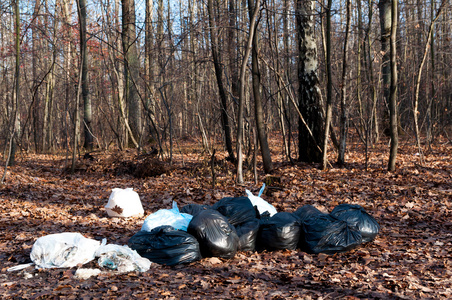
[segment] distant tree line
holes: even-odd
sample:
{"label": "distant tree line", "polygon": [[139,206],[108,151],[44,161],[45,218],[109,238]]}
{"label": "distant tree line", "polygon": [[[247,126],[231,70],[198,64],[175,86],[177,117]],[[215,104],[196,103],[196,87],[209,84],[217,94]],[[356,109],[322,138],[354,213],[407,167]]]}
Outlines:
{"label": "distant tree line", "polygon": [[[421,154],[441,135],[448,136],[452,123],[452,12],[450,0],[367,1],[295,0],[209,0],[203,1],[183,0],[2,0],[0,26],[0,137],[4,161],[13,162],[16,151],[33,151],[37,153],[51,153],[63,149],[74,155],[82,150],[134,147],[140,149],[151,144],[166,158],[171,159],[177,143],[185,138],[199,140],[206,152],[227,151],[229,160],[238,165],[238,182],[243,162],[252,159],[254,149],[260,149],[265,172],[270,173],[273,168],[271,150],[280,152],[289,160],[321,163],[324,168],[330,166],[326,154],[334,147],[337,151],[337,162],[344,165],[347,145],[351,140],[351,130],[369,150],[385,134],[391,139],[389,170],[394,170],[399,136],[403,135],[418,145]],[[280,147],[269,146],[268,135],[280,137]]]}

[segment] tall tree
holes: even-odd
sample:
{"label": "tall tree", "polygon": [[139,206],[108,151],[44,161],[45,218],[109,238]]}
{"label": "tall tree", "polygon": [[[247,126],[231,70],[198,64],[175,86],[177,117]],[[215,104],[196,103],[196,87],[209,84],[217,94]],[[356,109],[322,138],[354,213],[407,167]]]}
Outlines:
{"label": "tall tree", "polygon": [[92,122],[92,112],[91,101],[89,96],[88,81],[88,71],[87,46],[87,42],[86,11],[86,0],[79,0],[79,5],[80,13],[79,11],[80,32],[81,74],[81,93],[83,101],[84,124],[84,148],[90,151],[93,149],[93,138],[91,122]]}
{"label": "tall tree", "polygon": [[423,158],[423,154],[421,146],[420,135],[418,122],[418,118],[419,110],[418,112],[419,97],[419,93],[423,67],[425,63],[428,53],[428,48],[432,39],[434,26],[439,17],[446,2],[446,0],[442,0],[439,8],[436,14],[429,27],[429,30],[427,36],[427,41],[425,42],[424,51],[418,70],[418,74],[416,80],[414,99],[413,108],[413,115],[415,135],[421,164],[422,164],[424,160]]}
{"label": "tall tree", "polygon": [[[42,139],[42,132],[43,131],[39,130],[40,126],[40,115],[41,95],[39,92],[39,88],[42,82],[40,70],[41,70],[41,64],[40,59],[41,55],[33,55],[32,60],[33,88],[33,119],[35,151],[39,153],[43,150]],[[41,1],[39,0],[35,0],[35,4],[34,8],[33,17],[32,36],[33,40],[32,50],[35,54],[39,53],[42,49],[42,45],[41,30],[41,15],[40,17]]]}
{"label": "tall tree", "polygon": [[[258,20],[254,28],[254,32],[252,42],[252,53],[251,51],[252,59],[252,81],[254,101],[255,113],[255,118],[256,124],[259,143],[260,145],[263,162],[263,165],[265,173],[269,173],[273,170],[273,166],[269,147],[267,137],[265,125],[264,120],[262,99],[260,91],[261,85],[261,76],[259,68],[258,57],[259,44],[258,43]],[[259,7],[255,7],[254,0],[248,0],[248,5],[249,15],[250,21],[253,17],[254,11],[259,9]]]}
{"label": "tall tree", "polygon": [[237,15],[236,0],[229,0],[229,4],[228,8],[229,16],[228,39],[227,38],[228,48],[229,62],[231,78],[231,89],[232,97],[238,98],[239,92],[239,72],[238,61],[237,52],[238,54],[237,47]]}
{"label": "tall tree", "polygon": [[[390,89],[391,79],[390,52],[390,38],[392,25],[391,12],[391,0],[380,0],[379,5],[380,24],[381,30],[381,51],[383,54],[381,65],[382,73],[382,82],[383,94],[384,100],[386,105],[389,106]],[[386,112],[389,110],[384,110],[384,122],[386,122],[384,125],[384,132],[387,133],[391,129],[387,127],[388,125],[388,115]]]}
{"label": "tall tree", "polygon": [[[153,0],[146,0],[145,17],[145,60],[144,64],[145,92],[145,111],[147,111],[151,123],[155,123],[155,105],[154,94],[155,92],[153,83],[155,74],[155,64],[154,60],[156,57],[154,53],[154,28],[153,24],[154,14],[154,4]],[[152,132],[153,129],[149,130]]]}
{"label": "tall tree", "polygon": [[141,129],[141,116],[142,108],[140,98],[139,98],[137,85],[139,77],[140,64],[138,56],[137,42],[136,25],[135,2],[134,0],[122,0],[122,41],[124,57],[124,87],[125,91],[124,94],[126,101],[131,130],[133,135],[136,140],[139,140]]}
{"label": "tall tree", "polygon": [[398,5],[398,0],[392,0],[391,7],[391,23],[390,46],[390,56],[391,78],[389,103],[390,125],[390,136],[391,140],[390,145],[390,153],[388,165],[388,171],[393,171],[395,170],[398,145],[399,140],[398,137],[398,124],[397,101],[397,87],[398,83],[397,60],[397,52],[396,41]]}
{"label": "tall tree", "polygon": [[[351,11],[351,0],[346,0],[346,24],[344,40],[342,65],[341,86],[340,107],[341,107],[340,130],[340,138],[338,158],[337,160],[340,165],[343,165],[345,162],[345,155],[348,125],[348,112],[346,100],[347,94],[347,78],[348,48],[349,33],[350,29]],[[360,69],[361,41],[362,40],[358,39],[358,81],[360,75]],[[360,26],[357,30],[361,30]],[[358,82],[358,89],[360,88]],[[361,17],[359,13],[359,18]]]}
{"label": "tall tree", "polygon": [[323,147],[322,168],[326,170],[328,161],[327,158],[327,153],[329,133],[332,116],[332,89],[333,85],[332,81],[331,50],[331,18],[332,0],[327,0],[326,15],[326,55],[327,89],[326,113],[325,122],[325,127],[323,141]]}
{"label": "tall tree", "polygon": [[311,0],[296,0],[295,15],[296,13],[297,36],[298,52],[299,58],[298,63],[299,101],[298,105],[303,118],[299,118],[299,161],[308,162],[322,163],[322,157],[321,142],[324,135],[324,127],[321,98],[321,93],[319,88],[317,50],[314,28],[315,1]]}
{"label": "tall tree", "polygon": [[20,86],[20,15],[19,0],[15,0],[13,3],[15,20],[14,24],[15,36],[15,60],[14,93],[13,100],[12,125],[12,131],[10,143],[10,155],[7,160],[7,164],[11,165],[15,165],[15,157],[17,149],[17,141],[20,135],[20,125],[19,112]]}
{"label": "tall tree", "polygon": [[242,151],[243,143],[243,117],[245,102],[245,86],[246,68],[250,53],[252,48],[253,36],[255,31],[256,23],[257,23],[256,18],[258,15],[260,4],[260,0],[256,0],[255,7],[254,11],[250,19],[249,33],[244,55],[242,61],[240,72],[239,97],[239,106],[237,114],[237,175],[237,179],[236,179],[238,183],[243,183],[243,155]]}
{"label": "tall tree", "polygon": [[210,33],[211,49],[215,72],[219,94],[220,100],[221,113],[221,117],[222,125],[224,133],[226,148],[228,153],[228,160],[235,161],[232,144],[231,125],[230,127],[229,120],[227,110],[228,107],[227,102],[227,97],[223,82],[223,71],[220,60],[218,47],[219,41],[217,34],[217,27],[214,23],[213,6],[213,0],[208,0],[207,4]]}

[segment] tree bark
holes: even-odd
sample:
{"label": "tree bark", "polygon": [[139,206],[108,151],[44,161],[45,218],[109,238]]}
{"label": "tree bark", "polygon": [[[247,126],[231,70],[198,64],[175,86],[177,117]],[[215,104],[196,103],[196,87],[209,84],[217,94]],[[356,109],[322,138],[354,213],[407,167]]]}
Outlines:
{"label": "tree bark", "polygon": [[[347,72],[348,50],[348,43],[350,27],[351,11],[351,0],[346,0],[346,24],[344,40],[343,53],[343,60],[341,80],[341,97],[340,104],[341,108],[340,131],[340,138],[338,158],[338,164],[343,165],[345,164],[345,156],[347,136],[348,124],[348,110],[346,101],[347,95]],[[360,53],[361,46],[360,44],[362,40],[358,39],[358,77],[358,89],[360,88],[359,84],[360,68],[360,60],[361,58]],[[357,29],[361,31],[361,28]]]}
{"label": "tree bark", "polygon": [[[386,105],[389,106],[390,98],[391,71],[390,52],[390,39],[392,23],[391,10],[391,0],[380,0],[379,5],[380,22],[381,32],[381,50],[383,54],[382,61],[382,80],[383,94],[384,100]],[[384,110],[384,131],[385,133],[391,130],[388,126],[388,117],[387,110]]]}
{"label": "tree bark", "polygon": [[[332,85],[331,56],[331,18],[332,0],[328,0],[326,10],[326,55],[327,89],[326,113],[325,122],[325,127],[323,141],[323,146],[322,169],[327,169],[327,162],[328,164],[327,153],[329,133],[332,116],[332,91],[333,83]],[[345,59],[344,62],[345,65]]]}
{"label": "tree bark", "polygon": [[[263,167],[266,174],[272,172],[273,168],[270,151],[268,143],[264,120],[262,104],[262,99],[260,91],[261,78],[258,61],[258,34],[257,30],[258,24],[258,20],[254,28],[254,32],[252,42],[252,77],[253,93],[255,105],[255,116],[258,139],[260,144],[261,151],[263,162]],[[250,21],[253,17],[254,11],[260,8],[254,6],[254,0],[248,0],[248,5]]]}
{"label": "tree bark", "polygon": [[228,153],[228,160],[235,161],[232,144],[231,125],[230,127],[227,111],[227,97],[223,83],[223,71],[221,67],[221,62],[219,56],[218,45],[219,41],[216,33],[217,27],[214,23],[213,4],[213,0],[208,0],[207,4],[209,17],[208,15],[209,22],[210,34],[211,49],[213,60],[217,84],[220,98],[221,118],[225,139],[226,148]]}
{"label": "tree bark", "polygon": [[14,24],[15,34],[15,73],[14,80],[15,84],[14,86],[13,107],[12,120],[12,137],[10,143],[11,143],[9,159],[7,159],[7,165],[15,165],[15,157],[17,150],[17,140],[20,135],[20,122],[18,108],[19,110],[20,86],[20,15],[19,0],[15,0],[13,6],[14,4],[14,12],[15,20]]}
{"label": "tree bark", "polygon": [[315,1],[310,1],[296,0],[296,15],[298,52],[299,56],[298,67],[299,95],[299,108],[303,117],[306,122],[306,126],[299,117],[299,160],[304,162],[313,163],[322,163],[322,145],[317,142],[322,140],[324,133],[324,125],[321,104],[321,96],[317,72],[318,68],[317,51],[314,32],[314,12]]}
{"label": "tree bark", "polygon": [[397,86],[398,82],[397,65],[396,37],[397,25],[397,14],[398,0],[392,0],[391,7],[391,23],[390,46],[390,52],[391,74],[390,96],[389,101],[390,123],[390,136],[391,140],[390,145],[390,153],[388,165],[388,171],[394,171],[396,166],[396,160],[398,145],[398,124],[397,101]]}
{"label": "tree bark", "polygon": [[415,133],[416,143],[418,148],[420,159],[421,165],[424,162],[422,149],[420,139],[420,134],[418,122],[418,118],[419,110],[418,112],[419,97],[419,93],[421,82],[421,78],[423,69],[428,53],[428,49],[430,45],[433,34],[434,25],[441,14],[443,9],[445,2],[447,1],[443,0],[436,14],[429,27],[429,30],[427,36],[427,40],[425,43],[423,56],[418,69],[416,81],[413,108],[413,116]]}
{"label": "tree bark", "polygon": [[35,150],[38,153],[43,150],[42,139],[42,130],[40,130],[42,122],[40,114],[41,96],[42,95],[38,92],[40,84],[41,79],[38,77],[41,77],[40,70],[41,70],[40,55],[36,55],[41,51],[42,43],[39,26],[41,25],[41,17],[39,16],[40,12],[41,2],[40,0],[35,0],[35,3],[33,17],[34,23],[32,27],[32,36],[33,42],[32,49],[35,54],[32,58],[33,73],[33,87],[34,103],[32,112],[33,116],[33,119]]}
{"label": "tree bark", "polygon": [[243,116],[245,100],[245,79],[247,62],[252,48],[252,44],[256,23],[256,18],[258,14],[260,5],[260,0],[256,0],[254,13],[250,19],[250,24],[248,40],[246,46],[245,54],[243,57],[242,63],[240,71],[240,81],[239,104],[237,120],[238,124],[237,131],[237,183],[243,183],[243,155],[242,151],[243,143]]}
{"label": "tree bark", "polygon": [[80,11],[79,13],[80,31],[81,65],[81,93],[83,101],[84,127],[84,148],[90,152],[93,148],[93,142],[94,142],[91,125],[92,119],[92,112],[91,101],[89,96],[88,79],[88,73],[87,50],[87,39],[86,35],[87,31],[86,22],[86,0],[79,0],[79,7]]}
{"label": "tree bark", "polygon": [[134,136],[135,140],[139,141],[141,130],[141,102],[138,95],[138,90],[135,84],[139,77],[140,63],[138,59],[138,52],[136,40],[136,31],[135,4],[134,0],[122,0],[122,34],[123,50],[125,59],[124,64],[124,78],[125,82],[124,84],[127,109],[131,129]]}

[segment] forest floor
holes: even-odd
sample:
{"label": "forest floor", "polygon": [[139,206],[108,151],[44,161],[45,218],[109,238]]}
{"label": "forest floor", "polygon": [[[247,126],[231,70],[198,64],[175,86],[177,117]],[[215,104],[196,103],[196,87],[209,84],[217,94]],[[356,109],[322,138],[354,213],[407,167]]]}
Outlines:
{"label": "forest floor", "polygon": [[[349,252],[331,255],[305,253],[301,251],[239,252],[231,260],[206,258],[194,263],[172,267],[153,264],[148,272],[119,274],[109,270],[86,280],[77,279],[74,275],[76,269],[37,269],[32,266],[20,271],[8,272],[8,268],[28,262],[32,245],[38,237],[54,233],[79,232],[87,237],[123,245],[140,229],[146,216],[157,210],[170,207],[173,200],[180,206],[191,203],[212,204],[226,196],[243,196],[246,187],[256,194],[265,178],[259,170],[259,183],[255,184],[251,171],[246,174],[246,185],[235,184],[234,166],[223,159],[224,153],[218,153],[215,166],[216,182],[213,187],[210,156],[196,149],[196,145],[181,145],[181,151],[173,156],[173,166],[166,163],[155,168],[166,173],[153,177],[137,178],[129,174],[134,161],[146,161],[146,156],[135,157],[134,151],[94,153],[92,159],[81,160],[74,175],[65,171],[67,161],[64,155],[42,155],[22,154],[15,166],[8,168],[5,182],[0,188],[0,298],[5,299],[45,299],[52,298],[85,299],[212,299],[452,299],[452,144],[441,139],[426,153],[425,164],[420,165],[416,147],[410,142],[401,142],[397,159],[397,172],[387,173],[388,147],[387,141],[370,150],[368,170],[365,169],[364,149],[360,144],[349,145],[346,167],[322,171],[315,166],[302,163],[290,164],[280,155],[280,145],[273,143],[274,176],[281,178],[276,187],[268,189],[262,197],[281,211],[291,212],[306,204],[310,204],[325,212],[329,212],[340,203],[360,204],[381,224],[381,231],[375,240]],[[145,212],[145,216],[122,219],[108,217],[104,208],[112,189],[131,187],[139,193]],[[97,267],[97,263],[93,262],[83,267]],[[159,164],[155,160],[149,159],[148,164]]]}

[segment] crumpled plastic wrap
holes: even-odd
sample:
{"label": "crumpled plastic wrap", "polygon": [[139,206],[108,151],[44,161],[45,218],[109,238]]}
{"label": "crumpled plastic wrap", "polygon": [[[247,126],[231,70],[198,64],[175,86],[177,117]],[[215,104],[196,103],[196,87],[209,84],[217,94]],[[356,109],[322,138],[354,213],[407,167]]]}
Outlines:
{"label": "crumpled plastic wrap", "polygon": [[65,233],[52,234],[38,238],[33,245],[30,257],[37,268],[64,268],[73,267],[79,264],[84,264],[94,259],[96,250],[100,247],[101,243],[93,239],[85,238],[81,233],[63,232]]}
{"label": "crumpled plastic wrap", "polygon": [[96,253],[96,257],[99,257],[98,262],[99,266],[122,273],[137,271],[140,272],[145,272],[150,269],[151,263],[147,258],[141,257],[138,253],[127,246],[122,246],[114,244],[108,244],[102,246],[97,249]]}

